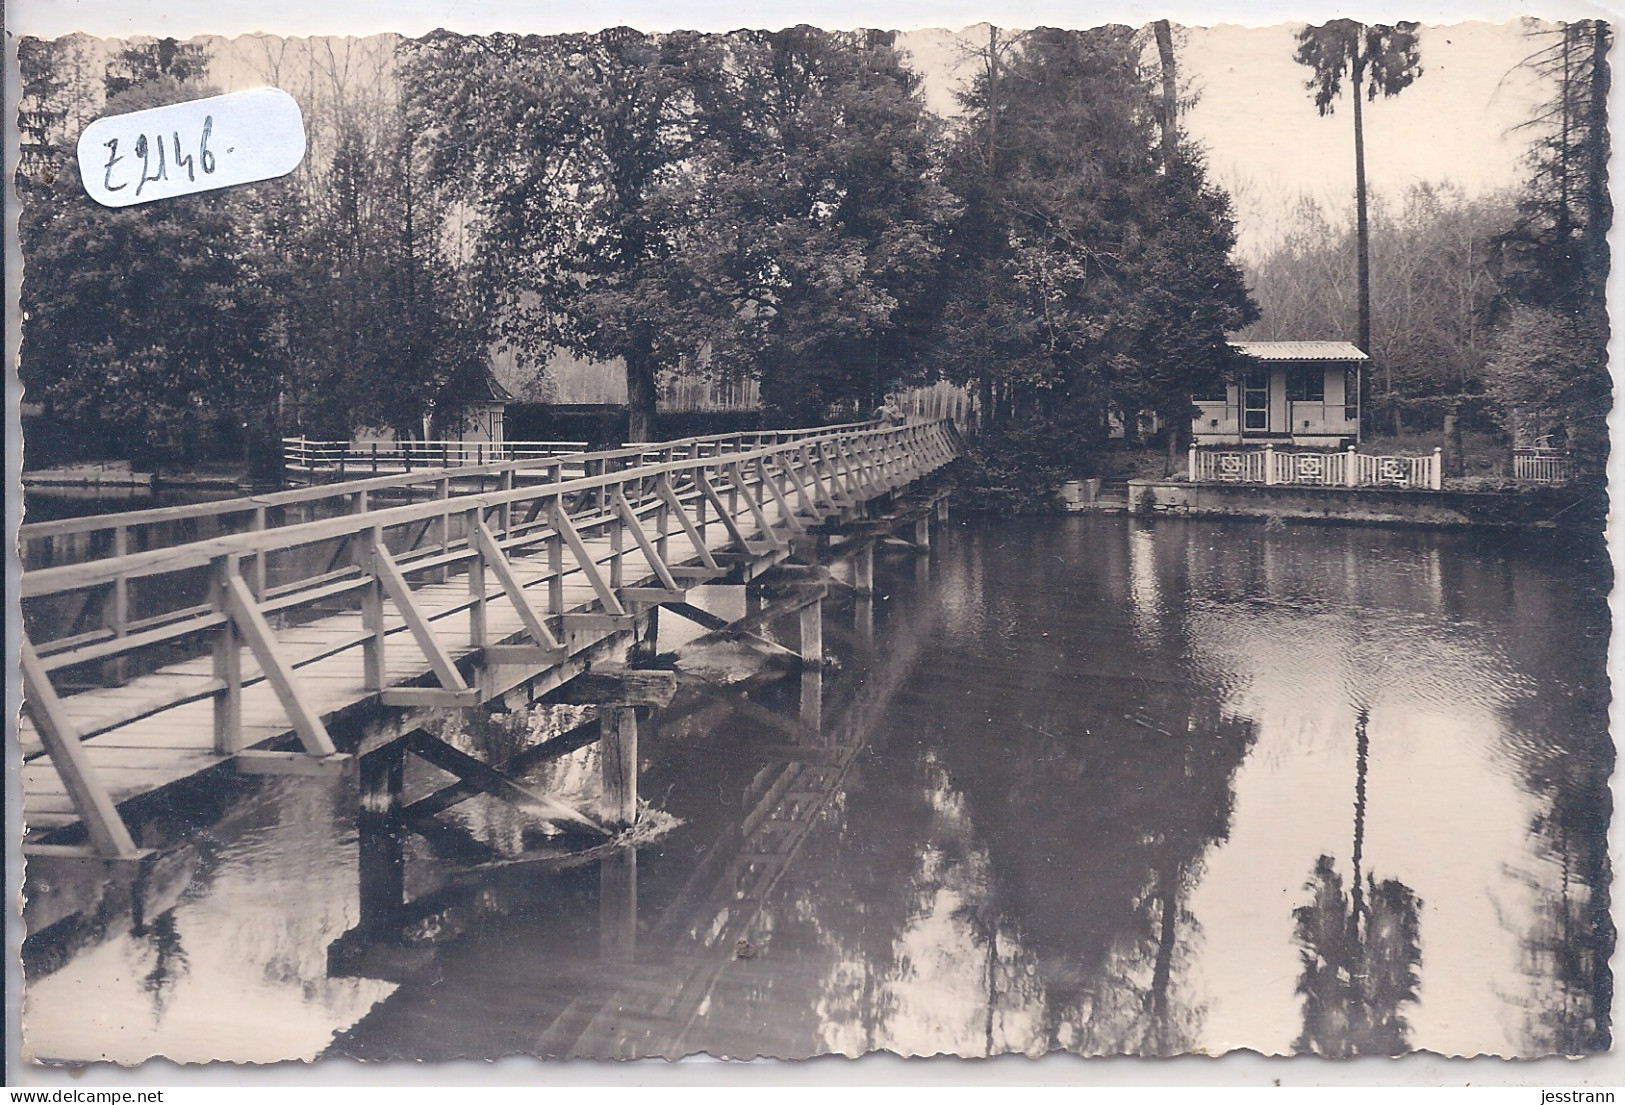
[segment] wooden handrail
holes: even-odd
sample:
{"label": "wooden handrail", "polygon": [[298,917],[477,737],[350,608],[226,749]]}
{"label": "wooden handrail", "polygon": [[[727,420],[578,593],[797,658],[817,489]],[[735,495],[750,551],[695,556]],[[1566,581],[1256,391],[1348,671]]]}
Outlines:
{"label": "wooden handrail", "polygon": [[[252,512],[261,509],[342,497],[361,492],[431,485],[441,479],[500,476],[506,473],[544,469],[567,462],[577,464],[645,455],[650,452],[770,435],[801,438],[873,424],[856,423],[796,430],[709,435],[623,446],[617,449],[567,453],[446,468],[431,468],[224,500],[23,524],[18,528],[18,541],[23,544],[47,538],[160,524],[187,518],[198,518]],[[311,441],[309,445],[331,444]]]}
{"label": "wooden handrail", "polygon": [[19,585],[19,597],[32,598],[106,584],[121,578],[129,579],[200,567],[220,556],[234,554],[248,556],[279,548],[290,548],[363,532],[475,509],[488,510],[503,505],[564,496],[588,490],[604,489],[657,476],[711,470],[723,465],[770,458],[814,443],[863,442],[906,438],[947,426],[946,420],[860,430],[809,438],[743,452],[645,465],[543,485],[439,499],[266,530],[227,535],[107,559],[23,572]]}

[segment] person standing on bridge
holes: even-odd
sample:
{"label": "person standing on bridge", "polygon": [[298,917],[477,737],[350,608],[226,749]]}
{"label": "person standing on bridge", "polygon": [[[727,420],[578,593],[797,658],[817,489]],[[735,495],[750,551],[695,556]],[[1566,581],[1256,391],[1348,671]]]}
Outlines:
{"label": "person standing on bridge", "polygon": [[888,399],[878,408],[873,412],[872,419],[890,426],[901,426],[907,421],[905,414]]}

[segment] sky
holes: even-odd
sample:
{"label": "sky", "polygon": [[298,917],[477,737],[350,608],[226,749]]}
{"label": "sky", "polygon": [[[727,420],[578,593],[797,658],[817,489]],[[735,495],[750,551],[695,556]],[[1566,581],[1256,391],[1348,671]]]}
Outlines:
{"label": "sky", "polygon": [[[1332,216],[1351,217],[1353,188],[1352,121],[1346,96],[1331,117],[1319,117],[1303,84],[1308,71],[1293,60],[1295,24],[1286,15],[1322,20],[1351,12],[1317,6],[1211,0],[1200,5],[1111,2],[1091,6],[1082,20],[1075,4],[1038,0],[896,0],[883,8],[842,0],[797,0],[769,5],[693,0],[613,0],[567,6],[524,0],[401,0],[386,7],[352,0],[285,0],[273,9],[241,0],[157,0],[140,6],[85,0],[11,0],[7,20],[17,32],[52,35],[80,29],[95,34],[318,34],[396,31],[415,35],[440,26],[464,32],[593,29],[621,23],[654,30],[685,26],[708,30],[809,21],[828,27],[882,24],[904,30],[902,41],[924,73],[928,104],[944,114],[954,111],[953,91],[968,75],[967,45],[984,40],[986,20],[1008,28],[1118,21],[1139,24],[1164,13],[1184,25],[1177,41],[1182,80],[1199,99],[1183,120],[1190,134],[1206,149],[1211,178],[1231,194],[1237,211],[1240,252],[1257,256],[1279,238],[1298,197],[1311,196]],[[1539,91],[1517,65],[1532,49],[1513,7],[1452,1],[1361,13],[1373,19],[1422,18],[1422,77],[1398,97],[1375,101],[1366,111],[1368,176],[1373,194],[1398,199],[1411,185],[1454,183],[1470,197],[1519,184],[1530,133],[1514,129],[1532,110]],[[1573,18],[1611,12],[1571,0],[1551,0],[1542,15]],[[227,88],[245,86],[228,77]]]}

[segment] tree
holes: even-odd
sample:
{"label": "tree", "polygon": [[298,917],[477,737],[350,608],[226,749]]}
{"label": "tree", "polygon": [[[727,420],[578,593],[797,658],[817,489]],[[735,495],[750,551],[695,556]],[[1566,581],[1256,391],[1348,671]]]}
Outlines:
{"label": "tree", "polygon": [[1494,347],[1486,366],[1486,386],[1502,414],[1503,424],[1516,440],[1548,440],[1571,451],[1588,468],[1596,469],[1608,452],[1607,416],[1611,407],[1612,383],[1606,368],[1608,333],[1606,315],[1596,310],[1568,310],[1518,301],[1509,307],[1496,331]]}
{"label": "tree", "polygon": [[1609,257],[1606,238],[1613,214],[1608,189],[1607,162],[1610,148],[1607,123],[1609,24],[1599,20],[1583,20],[1551,28],[1532,24],[1529,36],[1541,45],[1523,64],[1550,85],[1552,92],[1523,127],[1538,131],[1518,222],[1505,237],[1520,262],[1513,274],[1516,294],[1526,301],[1577,306],[1585,301],[1603,302]]}
{"label": "tree", "polygon": [[997,173],[984,155],[994,81],[984,73],[965,97],[968,116],[958,148],[949,159],[948,181],[964,198],[965,210],[951,243],[942,356],[949,376],[970,381],[994,365],[994,439],[988,446],[1029,454],[1042,481],[1085,467],[1106,436],[1108,415],[1126,412],[1131,434],[1139,411],[1155,411],[1176,426],[1191,416],[1190,394],[1235,368],[1225,334],[1257,317],[1230,252],[1235,240],[1228,199],[1207,183],[1200,153],[1182,142],[1168,163],[1153,81],[1141,60],[1146,40],[1127,28],[1109,27],[1091,31],[1030,31],[999,65]]}
{"label": "tree", "polygon": [[[163,444],[195,445],[222,415],[244,422],[263,413],[275,390],[264,356],[265,303],[251,273],[243,229],[250,221],[254,188],[212,192],[114,210],[101,207],[86,194],[71,162],[51,182],[32,189],[18,221],[29,273],[21,292],[25,335],[20,373],[31,398],[44,401],[54,415],[81,427],[81,436],[148,462]],[[162,76],[112,98],[107,109],[116,114],[208,95],[208,89]]]}
{"label": "tree", "polygon": [[311,138],[304,165],[268,201],[257,221],[259,274],[276,297],[275,351],[283,366],[287,418],[302,432],[342,438],[363,427],[391,428],[404,437],[430,434],[433,414],[472,392],[486,377],[488,332],[466,299],[453,262],[444,208],[426,201],[427,177],[400,91],[396,54],[400,41],[391,36],[373,39],[264,44],[263,75],[300,99]]}
{"label": "tree", "polygon": [[1356,219],[1358,282],[1358,318],[1357,345],[1364,351],[1371,352],[1370,257],[1364,148],[1363,99],[1375,100],[1379,91],[1386,97],[1396,95],[1421,75],[1416,22],[1401,22],[1391,26],[1362,24],[1346,19],[1308,27],[1299,33],[1296,60],[1314,71],[1307,84],[1320,116],[1332,115],[1345,78],[1351,82],[1356,181]]}
{"label": "tree", "polygon": [[918,97],[918,78],[905,67],[889,33],[838,34],[800,27],[776,33],[646,35],[626,30],[549,38],[429,39],[412,47],[405,79],[430,136],[434,180],[467,211],[483,294],[518,352],[539,361],[556,349],[625,367],[632,439],[651,435],[660,375],[704,370],[722,376],[760,375],[768,403],[795,417],[819,417],[833,404],[865,404],[918,358],[937,234],[950,200],[932,177],[933,130]]}
{"label": "tree", "polygon": [[133,43],[122,50],[106,65],[105,88],[109,100],[140,86],[166,78],[182,83],[201,81],[207,74],[210,54],[204,45],[192,43],[180,43],[171,36],[159,40]]}
{"label": "tree", "polygon": [[[1485,364],[1491,346],[1489,322],[1506,292],[1498,239],[1513,221],[1512,196],[1501,193],[1470,199],[1454,185],[1415,184],[1398,202],[1373,202],[1369,221],[1373,326],[1370,349],[1396,430],[1403,410],[1438,427],[1438,417],[1453,404],[1483,393]],[[1300,199],[1283,238],[1268,254],[1247,264],[1249,282],[1263,309],[1262,319],[1242,336],[1256,340],[1313,340],[1355,325],[1354,279],[1355,231],[1351,222],[1334,222],[1314,200]]]}
{"label": "tree", "polygon": [[647,440],[655,417],[657,375],[696,361],[725,309],[681,262],[687,234],[707,201],[695,178],[705,125],[697,106],[722,71],[719,41],[694,34],[649,35],[623,28],[590,35],[466,38],[436,34],[409,45],[404,77],[413,110],[424,130],[433,179],[448,199],[466,207],[484,302],[501,320],[504,336],[521,352],[538,361],[558,347],[595,360],[624,362],[632,439]]}
{"label": "tree", "polygon": [[766,404],[798,420],[821,419],[839,410],[871,409],[899,379],[920,373],[940,245],[953,200],[933,174],[936,128],[918,94],[919,78],[905,66],[889,32],[834,33],[799,26],[781,32],[737,32],[726,39],[729,82],[717,89],[724,100],[705,104],[712,136],[699,178],[708,201],[683,243],[683,261],[713,293],[713,302],[726,314],[711,348],[713,364],[726,373],[759,375]]}
{"label": "tree", "polygon": [[1507,281],[1512,300],[1498,322],[1489,380],[1507,429],[1515,436],[1551,436],[1567,445],[1584,471],[1600,475],[1609,448],[1605,422],[1612,389],[1607,352],[1609,329],[1605,292],[1610,253],[1605,239],[1613,217],[1607,186],[1607,115],[1609,24],[1596,20],[1584,20],[1550,29],[1534,26],[1532,35],[1544,44],[1525,63],[1553,89],[1528,124],[1540,131],[1516,224],[1501,238],[1509,257]]}
{"label": "tree", "polygon": [[16,41],[21,94],[18,102],[19,160],[17,179],[19,188],[26,190],[35,180],[49,185],[73,156],[75,140],[87,122],[101,110],[104,99],[103,65],[97,56],[94,41],[83,35],[71,35],[49,41],[25,35]]}

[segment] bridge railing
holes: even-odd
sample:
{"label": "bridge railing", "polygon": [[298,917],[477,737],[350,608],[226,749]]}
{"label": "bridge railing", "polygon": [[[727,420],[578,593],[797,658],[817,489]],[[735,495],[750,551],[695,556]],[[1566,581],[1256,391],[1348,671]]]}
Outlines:
{"label": "bridge railing", "polygon": [[398,441],[357,443],[348,441],[314,440],[302,436],[282,438],[284,468],[287,472],[332,474],[342,478],[435,468],[458,468],[541,458],[585,451],[589,444],[584,441],[525,441],[477,442],[454,439],[439,440],[407,439]]}
{"label": "bridge railing", "polygon": [[[308,439],[302,436],[282,438],[285,472],[302,475],[330,475],[343,479],[426,469],[457,469],[581,453],[589,447],[585,441],[522,441],[483,442],[411,439],[389,442],[356,443],[349,441]],[[835,425],[808,429],[734,433],[685,438],[680,441],[715,443],[718,447],[737,449],[775,443],[841,428]],[[627,443],[626,448],[634,448],[636,443]]]}
{"label": "bridge railing", "polygon": [[18,551],[24,570],[119,556],[232,533],[260,531],[337,515],[367,513],[382,501],[450,498],[455,490],[477,483],[479,491],[506,489],[524,481],[551,482],[604,472],[653,459],[672,460],[733,452],[873,425],[858,423],[804,429],[707,435],[654,443],[631,443],[615,449],[551,454],[446,468],[420,468],[416,471],[207,502],[25,524],[18,528]]}
{"label": "bridge railing", "polygon": [[[326,755],[333,745],[299,689],[298,668],[345,649],[363,649],[367,689],[379,691],[386,704],[468,705],[476,699],[413,599],[410,579],[444,583],[453,572],[467,576],[468,597],[433,617],[466,616],[468,648],[485,650],[488,662],[537,662],[565,656],[557,631],[578,618],[630,622],[628,604],[680,598],[688,582],[724,574],[718,555],[762,556],[815,519],[907,484],[958,455],[952,424],[940,422],[801,435],[781,443],[735,450],[728,442],[694,441],[664,447],[697,455],[618,468],[560,482],[526,485],[209,538],[158,549],[22,573],[19,590],[24,619],[25,696],[38,733],[58,766],[78,740],[189,701],[214,700],[217,752],[239,752],[242,689],[248,682],[269,681],[308,753]],[[52,679],[77,672],[79,685],[107,679],[107,664],[127,661],[146,670],[212,654],[212,674],[164,680],[162,689],[87,720],[69,718]],[[290,627],[359,609],[360,632],[289,656],[269,624]],[[429,662],[438,687],[389,688],[384,677],[386,645],[409,639]],[[486,627],[487,587],[494,581],[522,619],[531,643],[513,648],[489,640]],[[565,603],[566,574],[590,585],[597,609],[585,615]],[[510,558],[545,554],[546,572],[521,583]],[[635,549],[653,574],[630,579],[625,558]],[[727,535],[727,553],[713,552],[709,538],[720,525]],[[246,643],[259,671],[244,673],[240,656]],[[401,621],[385,622],[386,597]]]}

